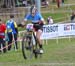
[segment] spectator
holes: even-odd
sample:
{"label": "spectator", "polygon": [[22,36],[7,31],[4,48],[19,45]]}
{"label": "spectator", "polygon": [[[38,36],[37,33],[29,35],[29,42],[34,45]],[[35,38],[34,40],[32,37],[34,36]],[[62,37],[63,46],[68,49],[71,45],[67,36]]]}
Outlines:
{"label": "spectator", "polygon": [[13,47],[16,49],[18,49],[17,42],[17,38],[18,32],[17,25],[13,18],[15,17],[12,15],[10,15],[10,19],[8,20],[6,26],[7,24],[7,34],[9,39],[8,44],[8,50],[11,50],[12,42],[13,38],[14,40],[15,45],[14,43],[15,46]]}
{"label": "spectator", "polygon": [[49,2],[50,1],[42,0],[42,6],[46,6],[45,7],[49,6]]}
{"label": "spectator", "polygon": [[75,12],[73,10],[71,17],[71,22],[74,22],[75,14]]}
{"label": "spectator", "polygon": [[46,3],[46,6],[49,6],[49,1],[44,2]]}
{"label": "spectator", "polygon": [[62,2],[62,7],[64,4],[64,0],[62,0],[61,4]]}
{"label": "spectator", "polygon": [[27,1],[25,0],[23,0],[23,6],[27,6]]}
{"label": "spectator", "polygon": [[63,5],[64,4],[64,0],[62,0]]}
{"label": "spectator", "polygon": [[53,24],[53,20],[51,16],[50,15],[47,19],[47,23],[49,24]]}
{"label": "spectator", "polygon": [[28,6],[31,5],[31,1],[29,0],[27,0],[27,4]]}
{"label": "spectator", "polygon": [[1,51],[2,53],[1,48],[2,45],[3,49],[4,54],[6,51],[6,47],[5,38],[5,34],[6,26],[2,21],[0,18],[0,53]]}
{"label": "spectator", "polygon": [[59,9],[61,2],[61,0],[56,0],[57,2],[57,6]]}

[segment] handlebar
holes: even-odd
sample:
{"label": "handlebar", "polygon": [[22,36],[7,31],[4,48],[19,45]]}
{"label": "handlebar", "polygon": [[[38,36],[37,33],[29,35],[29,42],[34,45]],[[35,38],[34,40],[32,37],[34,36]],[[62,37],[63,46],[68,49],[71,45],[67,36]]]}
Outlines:
{"label": "handlebar", "polygon": [[18,24],[18,27],[24,27],[26,26],[22,24]]}

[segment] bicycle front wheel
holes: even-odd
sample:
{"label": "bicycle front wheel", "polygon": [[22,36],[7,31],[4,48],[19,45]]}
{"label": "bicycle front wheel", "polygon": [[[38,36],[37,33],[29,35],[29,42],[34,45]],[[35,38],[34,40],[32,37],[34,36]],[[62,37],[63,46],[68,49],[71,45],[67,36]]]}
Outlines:
{"label": "bicycle front wheel", "polygon": [[29,35],[25,35],[22,40],[22,52],[24,59],[32,58],[33,55],[32,46],[31,38],[29,37],[27,36]]}

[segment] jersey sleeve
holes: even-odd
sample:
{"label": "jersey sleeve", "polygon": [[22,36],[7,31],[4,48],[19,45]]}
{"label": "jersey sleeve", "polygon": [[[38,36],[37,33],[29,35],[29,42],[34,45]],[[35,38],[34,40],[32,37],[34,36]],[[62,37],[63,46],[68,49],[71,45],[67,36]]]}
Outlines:
{"label": "jersey sleeve", "polygon": [[30,15],[28,13],[24,18],[25,21],[30,20]]}
{"label": "jersey sleeve", "polygon": [[44,19],[41,14],[38,14],[40,20],[44,20]]}

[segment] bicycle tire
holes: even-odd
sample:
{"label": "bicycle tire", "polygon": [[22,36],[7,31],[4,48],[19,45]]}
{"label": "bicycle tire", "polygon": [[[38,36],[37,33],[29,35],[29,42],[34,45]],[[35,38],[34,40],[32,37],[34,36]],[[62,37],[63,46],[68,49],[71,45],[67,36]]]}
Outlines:
{"label": "bicycle tire", "polygon": [[[38,57],[37,48],[37,40],[35,35],[34,32],[33,33],[32,37],[34,37],[35,41],[35,47],[34,52],[34,56],[37,60]],[[32,41],[32,43],[33,43],[33,42]]]}
{"label": "bicycle tire", "polygon": [[[23,54],[24,59],[32,58],[33,55],[32,54],[33,54],[32,46],[28,46],[28,42],[30,42],[28,41],[28,37],[27,37],[28,35],[25,34],[25,36],[23,37],[23,39],[22,39],[22,54]],[[31,47],[29,49],[27,47]],[[32,42],[31,42],[32,43]],[[32,45],[32,44],[31,45]]]}

